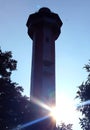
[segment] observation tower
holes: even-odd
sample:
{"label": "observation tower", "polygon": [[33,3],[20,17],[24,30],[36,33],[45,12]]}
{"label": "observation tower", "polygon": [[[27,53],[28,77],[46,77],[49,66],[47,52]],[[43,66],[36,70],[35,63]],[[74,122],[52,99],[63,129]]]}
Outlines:
{"label": "observation tower", "polygon": [[[61,30],[62,22],[59,16],[55,13],[51,12],[51,10],[45,7],[44,7],[40,9],[39,10],[39,11],[30,15],[27,22],[28,34],[32,40],[33,41],[32,60],[32,65],[31,78],[30,97],[32,104],[34,104],[34,108],[32,113],[33,115],[34,120],[40,118],[47,116],[49,113],[49,111],[42,107],[39,108],[39,104],[35,106],[35,101],[44,104],[49,107],[52,108],[54,105],[55,107],[55,40],[59,37]],[[39,130],[37,129],[48,130],[52,130],[55,125],[55,121],[53,124],[51,117],[48,119],[42,121],[44,122],[40,122],[36,128],[32,127],[32,130],[34,129]]]}

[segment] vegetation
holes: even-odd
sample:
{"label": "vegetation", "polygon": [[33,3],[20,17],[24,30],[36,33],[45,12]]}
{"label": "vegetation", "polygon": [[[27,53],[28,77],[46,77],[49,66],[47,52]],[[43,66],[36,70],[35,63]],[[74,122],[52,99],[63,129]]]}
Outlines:
{"label": "vegetation", "polygon": [[82,103],[88,101],[88,104],[80,106],[79,109],[79,110],[82,114],[82,118],[80,118],[80,124],[82,129],[85,130],[90,130],[90,106],[89,102],[90,98],[90,62],[86,65],[84,66],[86,67],[84,67],[88,73],[88,76],[86,81],[82,83],[79,87],[79,90],[77,92],[77,96],[75,97],[80,99],[80,103]]}
{"label": "vegetation", "polygon": [[14,70],[16,70],[17,65],[17,61],[13,59],[12,58],[12,54],[9,50],[9,52],[2,52],[2,50],[0,50],[0,130],[9,130],[17,126],[18,125],[23,123],[27,121],[28,120],[29,120],[30,111],[29,106],[30,108],[30,103],[27,97],[22,95],[23,89],[23,88],[16,83],[12,82],[11,79],[11,75]]}
{"label": "vegetation", "polygon": [[66,125],[65,123],[61,123],[57,128],[56,130],[72,130],[72,124],[70,124]]}

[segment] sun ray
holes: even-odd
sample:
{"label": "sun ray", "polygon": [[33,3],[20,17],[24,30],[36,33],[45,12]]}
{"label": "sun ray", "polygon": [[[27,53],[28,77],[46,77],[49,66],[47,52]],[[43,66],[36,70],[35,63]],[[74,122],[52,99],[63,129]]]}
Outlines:
{"label": "sun ray", "polygon": [[42,107],[43,108],[44,108],[49,111],[51,111],[51,108],[47,105],[41,101],[35,98],[36,97],[31,97],[31,101],[36,104]]}

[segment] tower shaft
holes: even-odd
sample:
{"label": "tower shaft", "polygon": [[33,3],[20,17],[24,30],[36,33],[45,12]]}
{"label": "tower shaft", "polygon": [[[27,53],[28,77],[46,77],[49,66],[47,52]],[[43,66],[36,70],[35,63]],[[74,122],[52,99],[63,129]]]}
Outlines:
{"label": "tower shaft", "polygon": [[43,102],[49,105],[50,104],[55,105],[55,43],[52,31],[52,29],[45,25],[41,25],[39,28],[38,26],[34,34],[33,35],[33,52],[32,63],[32,67],[31,84],[31,96],[38,99]]}

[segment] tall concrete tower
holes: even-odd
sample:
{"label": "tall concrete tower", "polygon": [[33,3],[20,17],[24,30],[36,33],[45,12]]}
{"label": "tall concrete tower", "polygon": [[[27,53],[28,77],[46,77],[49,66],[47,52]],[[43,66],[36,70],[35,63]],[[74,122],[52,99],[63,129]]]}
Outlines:
{"label": "tall concrete tower", "polygon": [[[50,107],[55,106],[55,41],[58,37],[60,33],[60,29],[62,25],[62,21],[60,19],[58,15],[50,11],[50,9],[43,7],[45,8],[42,8],[37,12],[33,14],[30,15],[27,22],[28,32],[28,34],[33,41],[33,47],[32,60],[32,64],[31,81],[31,87],[30,92],[31,100],[32,102],[33,98],[36,99],[37,99]],[[39,115],[40,115],[39,111],[37,109],[36,115],[39,113]]]}

